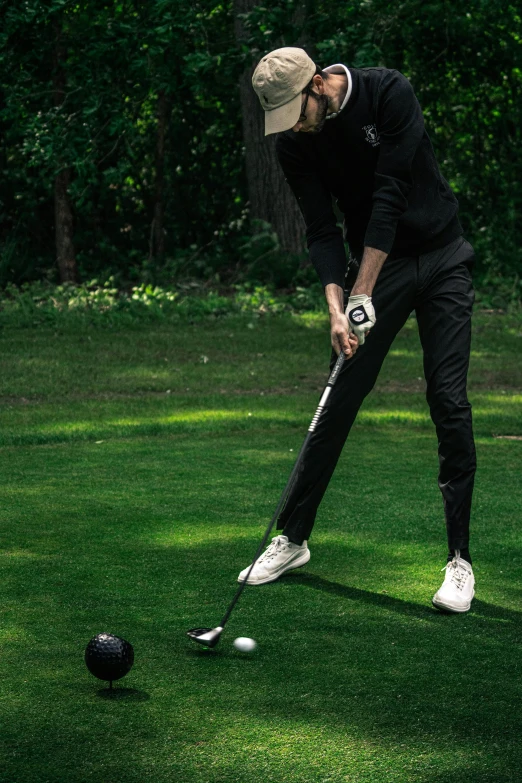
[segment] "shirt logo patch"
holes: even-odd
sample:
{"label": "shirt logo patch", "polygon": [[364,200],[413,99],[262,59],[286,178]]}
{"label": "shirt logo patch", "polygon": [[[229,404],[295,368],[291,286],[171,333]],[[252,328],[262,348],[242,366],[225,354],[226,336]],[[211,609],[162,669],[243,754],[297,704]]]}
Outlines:
{"label": "shirt logo patch", "polygon": [[372,125],[363,126],[363,130],[365,131],[366,135],[366,141],[370,143],[373,147],[380,146],[380,137],[377,130],[376,125],[372,124]]}

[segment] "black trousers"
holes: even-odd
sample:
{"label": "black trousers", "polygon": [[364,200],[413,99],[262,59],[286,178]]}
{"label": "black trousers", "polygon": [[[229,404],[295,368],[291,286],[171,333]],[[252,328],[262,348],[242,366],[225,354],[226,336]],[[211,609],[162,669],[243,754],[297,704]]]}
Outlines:
{"label": "black trousers", "polygon": [[[383,362],[396,336],[413,310],[416,314],[423,352],[428,404],[438,437],[439,471],[438,485],[442,493],[449,549],[467,549],[469,542],[469,523],[476,462],[470,403],[467,398],[466,386],[470,352],[471,318],[474,295],[471,276],[474,254],[472,246],[460,236],[444,248],[416,257],[388,257],[379,275],[372,298],[376,313],[376,323],[366,341],[344,365],[303,458],[301,468],[277,524],[292,541],[299,543],[309,538],[319,506],[361,404],[374,385]],[[331,370],[337,357],[332,350]]]}

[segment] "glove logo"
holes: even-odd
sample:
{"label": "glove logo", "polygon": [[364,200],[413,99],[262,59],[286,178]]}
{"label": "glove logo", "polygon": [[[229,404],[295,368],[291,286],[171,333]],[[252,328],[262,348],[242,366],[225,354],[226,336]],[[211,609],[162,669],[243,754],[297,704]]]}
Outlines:
{"label": "glove logo", "polygon": [[349,319],[353,322],[360,324],[366,322],[370,320],[364,308],[360,307],[353,310],[349,313]]}

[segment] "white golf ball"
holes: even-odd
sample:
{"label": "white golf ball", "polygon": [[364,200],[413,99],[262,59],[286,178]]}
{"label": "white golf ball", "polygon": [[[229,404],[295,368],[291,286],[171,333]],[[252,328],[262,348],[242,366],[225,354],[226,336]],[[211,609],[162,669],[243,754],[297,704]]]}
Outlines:
{"label": "white golf ball", "polygon": [[252,652],[257,646],[256,640],[246,637],[239,637],[234,640],[233,644],[236,649],[242,652]]}

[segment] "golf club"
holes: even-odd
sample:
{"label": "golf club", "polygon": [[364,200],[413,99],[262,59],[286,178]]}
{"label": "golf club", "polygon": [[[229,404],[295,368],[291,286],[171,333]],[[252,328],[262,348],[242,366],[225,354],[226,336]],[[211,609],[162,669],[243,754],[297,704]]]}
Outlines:
{"label": "golf club", "polygon": [[219,626],[215,628],[195,628],[188,631],[187,635],[194,641],[208,648],[212,648],[216,646],[227,622],[247,582],[251,572],[256,562],[263,550],[273,527],[280,514],[298,473],[302,459],[312,434],[315,430],[320,417],[325,407],[332,388],[336,382],[346,358],[344,351],[341,351],[330,375],[316,411],[290,476],[281,496],[275,512],[267,528],[249,569],[239,586]]}

